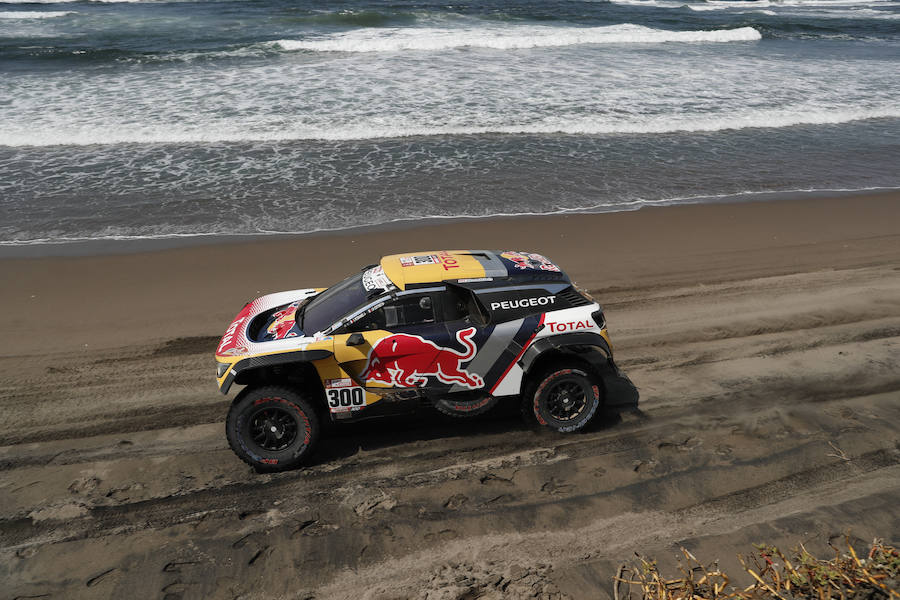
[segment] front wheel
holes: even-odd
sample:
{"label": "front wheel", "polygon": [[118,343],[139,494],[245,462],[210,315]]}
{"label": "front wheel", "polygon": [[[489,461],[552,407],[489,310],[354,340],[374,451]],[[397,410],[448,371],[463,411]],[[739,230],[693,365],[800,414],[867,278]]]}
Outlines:
{"label": "front wheel", "polygon": [[230,447],[243,461],[252,466],[259,472],[277,472],[286,470],[301,464],[312,452],[319,436],[320,426],[318,419],[309,401],[292,389],[276,386],[268,386],[251,389],[237,398],[230,409],[226,423],[226,434]]}
{"label": "front wheel", "polygon": [[593,418],[601,404],[601,390],[596,378],[580,368],[557,366],[543,372],[526,389],[523,400],[523,411],[526,416],[540,424],[560,432],[573,432],[584,428]]}

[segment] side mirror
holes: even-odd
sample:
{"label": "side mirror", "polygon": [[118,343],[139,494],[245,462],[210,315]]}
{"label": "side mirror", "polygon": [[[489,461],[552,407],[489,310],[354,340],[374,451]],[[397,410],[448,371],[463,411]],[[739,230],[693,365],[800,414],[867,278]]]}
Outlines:
{"label": "side mirror", "polygon": [[346,343],[347,346],[356,346],[361,345],[365,343],[365,339],[362,334],[357,332],[350,335],[347,340]]}

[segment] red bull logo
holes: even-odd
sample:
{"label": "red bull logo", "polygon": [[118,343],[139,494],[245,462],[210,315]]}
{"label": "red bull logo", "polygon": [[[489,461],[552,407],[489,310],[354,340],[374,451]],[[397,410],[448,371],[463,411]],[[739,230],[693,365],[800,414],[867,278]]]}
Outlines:
{"label": "red bull logo", "polygon": [[507,251],[500,254],[501,256],[515,263],[515,268],[520,269],[531,269],[558,272],[561,270],[548,259],[540,254],[524,252]]}
{"label": "red bull logo", "polygon": [[381,339],[371,348],[366,368],[360,377],[367,382],[376,381],[399,387],[417,387],[427,384],[429,377],[436,377],[441,383],[456,384],[470,388],[481,388],[484,384],[483,379],[476,374],[471,374],[459,365],[474,358],[477,348],[471,338],[475,332],[474,327],[457,332],[456,340],[467,349],[464,353],[450,348],[443,348],[430,341],[418,336],[405,334],[394,334]]}
{"label": "red bull logo", "polygon": [[273,322],[267,327],[267,334],[274,339],[282,339],[286,337],[294,337],[297,335],[288,336],[295,323],[295,314],[299,305],[299,301],[291,304],[284,309],[273,314]]}

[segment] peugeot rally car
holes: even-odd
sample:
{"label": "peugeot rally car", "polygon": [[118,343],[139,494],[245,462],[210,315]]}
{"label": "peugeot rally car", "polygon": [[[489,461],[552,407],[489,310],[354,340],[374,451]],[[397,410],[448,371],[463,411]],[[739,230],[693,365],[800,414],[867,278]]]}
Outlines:
{"label": "peugeot rally car", "polygon": [[348,420],[389,414],[411,404],[429,403],[447,415],[466,416],[488,411],[503,397],[520,396],[526,419],[564,433],[584,429],[601,407],[621,409],[636,404],[636,395],[611,393],[630,381],[616,369],[602,309],[590,296],[576,288],[558,266],[539,254],[509,251],[431,251],[387,256],[328,289],[303,289],[267,295],[247,304],[228,327],[216,350],[218,388],[224,395],[235,384],[246,386],[235,398],[227,418],[227,438],[236,455],[259,471],[280,471],[299,464],[310,455],[319,436],[321,419]]}

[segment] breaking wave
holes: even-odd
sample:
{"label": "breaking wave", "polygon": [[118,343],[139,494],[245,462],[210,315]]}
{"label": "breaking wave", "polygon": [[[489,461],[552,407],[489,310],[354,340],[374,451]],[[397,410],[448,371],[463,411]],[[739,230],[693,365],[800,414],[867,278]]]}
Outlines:
{"label": "breaking wave", "polygon": [[521,26],[497,28],[455,29],[425,28],[397,28],[365,29],[336,34],[319,39],[297,40],[284,39],[270,42],[273,46],[290,51],[302,50],[318,52],[386,52],[410,50],[432,51],[459,48],[517,49],[595,44],[659,43],[672,42],[725,42],[756,41],[761,39],[761,33],[752,27],[704,31],[670,31],[630,24],[600,27],[585,27]]}
{"label": "breaking wave", "polygon": [[0,11],[0,19],[14,20],[23,19],[41,19],[61,17],[72,14],[77,14],[73,11]]}
{"label": "breaking wave", "polygon": [[505,134],[556,134],[579,135],[652,134],[704,132],[759,128],[778,128],[809,125],[830,125],[877,118],[900,118],[900,108],[891,108],[810,112],[800,109],[794,110],[755,111],[744,115],[710,116],[679,120],[670,115],[628,120],[604,118],[588,118],[566,121],[546,120],[541,122],[493,126],[443,126],[433,127],[417,124],[393,127],[384,127],[360,125],[354,126],[310,127],[255,131],[240,129],[217,131],[140,129],[129,131],[126,127],[72,132],[62,130],[0,134],[0,146],[99,145],[133,143],[186,143],[261,142],[307,140],[337,141],[454,135]]}
{"label": "breaking wave", "polygon": [[[743,14],[747,12],[754,12],[774,16],[780,14],[786,16],[795,15],[816,18],[868,19],[900,19],[900,14],[883,9],[892,7],[895,2],[877,2],[865,3],[848,1],[810,2],[783,0],[709,0],[700,4],[692,3],[682,5],[693,11],[698,12],[738,10],[737,14]],[[613,0],[619,2],[623,0]]]}

